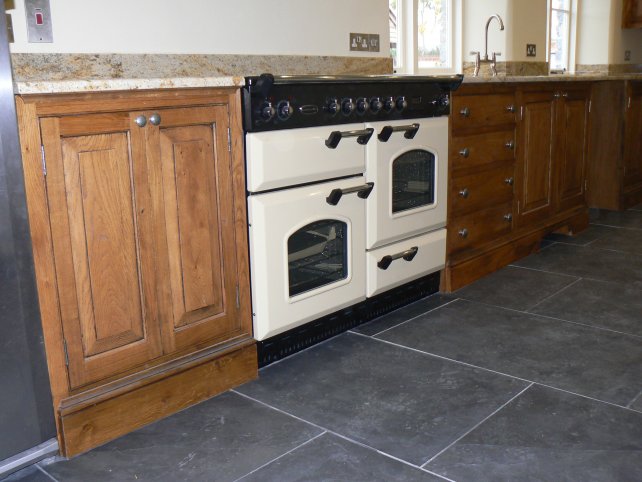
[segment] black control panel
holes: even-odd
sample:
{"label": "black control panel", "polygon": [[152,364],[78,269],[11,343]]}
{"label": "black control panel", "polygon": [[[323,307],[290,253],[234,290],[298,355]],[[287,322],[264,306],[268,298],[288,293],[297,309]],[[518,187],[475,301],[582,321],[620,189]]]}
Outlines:
{"label": "black control panel", "polygon": [[248,77],[242,91],[244,131],[255,132],[352,123],[407,119],[448,115],[450,111],[450,93],[461,85],[462,75],[444,76],[362,76],[346,77],[320,76],[276,77],[269,74],[253,77]]}

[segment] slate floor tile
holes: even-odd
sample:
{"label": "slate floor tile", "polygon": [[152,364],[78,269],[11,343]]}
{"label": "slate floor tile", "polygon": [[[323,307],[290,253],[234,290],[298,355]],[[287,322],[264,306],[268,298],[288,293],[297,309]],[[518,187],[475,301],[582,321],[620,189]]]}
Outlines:
{"label": "slate floor tile", "polygon": [[629,408],[642,412],[642,391],[636,398],[632,400],[632,402],[629,406]]}
{"label": "slate floor tile", "polygon": [[397,325],[426,312],[448,303],[456,299],[456,297],[446,294],[436,293],[385,315],[374,319],[369,322],[352,329],[351,331],[367,335],[373,335]]}
{"label": "slate floor tile", "polygon": [[534,313],[561,319],[609,329],[642,337],[642,287],[631,287],[620,284],[582,279],[568,288],[545,300],[530,311]]}
{"label": "slate floor tile", "polygon": [[512,265],[585,278],[629,284],[642,284],[642,256],[595,248],[593,246],[582,247],[558,243],[514,263]]}
{"label": "slate floor tile", "polygon": [[608,226],[590,225],[588,228],[574,236],[570,236],[562,234],[552,233],[544,237],[545,240],[549,241],[581,246],[585,246],[616,230],[616,228],[606,227]]}
{"label": "slate floor tile", "polygon": [[591,247],[617,251],[619,251],[636,255],[642,255],[642,230],[624,229],[614,229],[612,232],[591,243]]}
{"label": "slate floor tile", "polygon": [[631,208],[631,210],[638,211],[642,211],[642,204],[639,204]]}
{"label": "slate floor tile", "polygon": [[248,476],[240,480],[244,482],[292,482],[315,481],[368,481],[372,482],[411,481],[438,481],[442,479],[426,472],[380,454],[375,451],[350,442],[330,434],[324,434],[272,463]]}
{"label": "slate floor tile", "polygon": [[450,362],[378,341],[361,335],[346,333],[281,362],[261,370],[259,379],[238,388],[240,392],[339,434],[416,465],[423,463],[527,386],[525,382]]}
{"label": "slate floor tile", "polygon": [[629,403],[642,387],[642,344],[638,338],[510,310],[463,300],[459,300],[376,336],[394,343],[551,386],[621,405]]}
{"label": "slate floor tile", "polygon": [[640,480],[642,475],[642,414],[540,386],[534,385],[426,466],[430,470],[460,482],[471,481],[584,481],[629,481]]}
{"label": "slate floor tile", "polygon": [[52,482],[54,479],[43,472],[35,465],[32,465],[12,474],[5,478],[0,477],[1,482]]}
{"label": "slate floor tile", "polygon": [[250,472],[323,432],[317,428],[271,409],[237,394],[228,392],[127,435],[68,461],[62,461],[43,467],[47,472],[62,481],[160,481],[201,480],[232,481]]}
{"label": "slate floor tile", "polygon": [[578,280],[578,277],[543,272],[516,267],[508,266],[469,285],[453,293],[458,297],[518,310],[526,310],[536,305],[543,300]]}
{"label": "slate floor tile", "polygon": [[596,210],[591,212],[590,221],[593,224],[623,228],[642,229],[642,212],[634,210],[620,211]]}

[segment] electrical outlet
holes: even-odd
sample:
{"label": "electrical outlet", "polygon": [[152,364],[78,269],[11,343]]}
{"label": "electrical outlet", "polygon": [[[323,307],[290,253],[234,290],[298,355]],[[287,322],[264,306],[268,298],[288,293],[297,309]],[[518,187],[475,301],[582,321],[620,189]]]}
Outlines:
{"label": "electrical outlet", "polygon": [[526,47],[526,56],[529,57],[536,57],[536,44],[527,44]]}
{"label": "electrical outlet", "polygon": [[49,0],[25,0],[25,12],[27,23],[27,32],[28,42],[33,43],[53,43],[51,13]]}
{"label": "electrical outlet", "polygon": [[380,52],[380,34],[375,34],[349,33],[350,51],[361,51]]}
{"label": "electrical outlet", "polygon": [[631,61],[631,52],[630,50],[626,50],[624,53],[624,60],[628,62],[629,61]]}

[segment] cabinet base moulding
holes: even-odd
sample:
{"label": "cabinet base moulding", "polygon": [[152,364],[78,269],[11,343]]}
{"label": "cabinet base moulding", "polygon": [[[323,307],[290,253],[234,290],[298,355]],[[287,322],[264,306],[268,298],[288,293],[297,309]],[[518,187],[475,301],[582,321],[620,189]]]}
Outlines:
{"label": "cabinet base moulding", "polygon": [[253,340],[246,340],[233,350],[223,354],[214,353],[199,360],[174,369],[164,377],[147,384],[137,384],[128,391],[121,391],[118,395],[110,397],[99,397],[96,403],[80,403],[74,411],[73,404],[59,410],[58,415],[59,439],[62,455],[70,458],[132,431],[254,379],[258,377],[258,367],[256,345]]}

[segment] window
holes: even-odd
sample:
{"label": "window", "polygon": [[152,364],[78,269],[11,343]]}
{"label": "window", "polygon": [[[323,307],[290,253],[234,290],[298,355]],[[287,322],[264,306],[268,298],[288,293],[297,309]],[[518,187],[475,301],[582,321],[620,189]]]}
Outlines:
{"label": "window", "polygon": [[573,0],[550,0],[549,21],[549,55],[550,71],[565,72],[572,70],[573,60],[572,49],[574,33]]}
{"label": "window", "polygon": [[455,72],[460,70],[461,60],[457,54],[458,39],[461,38],[460,29],[456,20],[461,0],[389,0],[390,40],[390,49],[394,67],[396,72],[413,74],[418,73]]}

